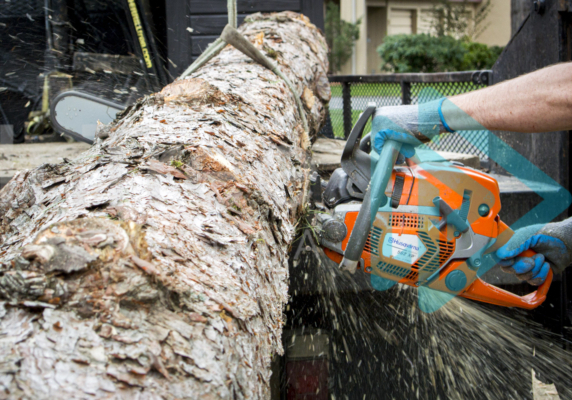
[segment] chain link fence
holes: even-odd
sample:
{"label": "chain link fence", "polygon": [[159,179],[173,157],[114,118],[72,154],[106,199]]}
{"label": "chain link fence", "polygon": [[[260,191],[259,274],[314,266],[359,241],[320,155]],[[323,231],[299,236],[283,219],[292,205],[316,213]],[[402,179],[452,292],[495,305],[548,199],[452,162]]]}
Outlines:
{"label": "chain link fence", "polygon": [[[330,77],[332,96],[329,106],[329,121],[321,132],[324,136],[343,139],[347,137],[359,116],[367,107],[369,103],[375,103],[378,107],[408,104],[419,104],[446,96],[453,96],[486,87],[490,81],[491,71],[476,71],[445,73],[371,75],[367,76],[334,76]],[[478,155],[483,160],[488,159],[488,131],[472,131],[442,135],[425,146],[435,150]],[[369,132],[371,127],[369,123],[364,132]]]}

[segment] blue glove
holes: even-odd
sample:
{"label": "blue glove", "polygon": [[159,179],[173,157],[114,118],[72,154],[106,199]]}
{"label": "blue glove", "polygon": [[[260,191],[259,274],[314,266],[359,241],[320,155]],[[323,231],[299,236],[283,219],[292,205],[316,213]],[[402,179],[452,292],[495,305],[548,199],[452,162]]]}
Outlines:
{"label": "blue glove", "polygon": [[415,154],[414,147],[419,145],[422,143],[413,136],[406,133],[397,132],[393,130],[389,129],[385,129],[378,132],[374,137],[374,150],[379,154],[380,154],[386,140],[392,140],[403,143],[400,151],[403,156],[407,158],[412,158]]}
{"label": "blue glove", "polygon": [[386,140],[393,140],[402,143],[401,153],[408,159],[414,155],[414,147],[429,141],[435,136],[445,132],[452,132],[448,126],[444,121],[441,109],[443,103],[445,98],[418,105],[411,105],[384,107],[378,108],[374,117],[372,125],[373,139],[373,148],[379,154]]}
{"label": "blue glove", "polygon": [[374,146],[375,151],[379,153],[385,140],[395,140],[407,145],[402,150],[402,154],[409,158],[413,155],[411,151],[413,147],[430,140],[439,134],[464,130],[482,130],[486,129],[452,102],[445,98],[435,100],[416,105],[409,105],[382,107],[377,109],[373,120],[372,127]]}
{"label": "blue glove", "polygon": [[[537,254],[532,257],[516,257],[520,252],[506,250],[506,245],[497,251],[497,257],[504,257],[498,262],[504,272],[513,273],[521,280],[525,280],[534,285],[539,285],[544,282],[550,269],[549,263],[545,261],[545,256],[542,254]],[[526,250],[530,248],[532,242],[543,240],[544,241],[554,240],[555,246],[564,245],[560,240],[543,235],[535,235],[528,240],[527,243],[522,245]]]}
{"label": "blue glove", "polygon": [[[561,222],[544,225],[534,225],[517,230],[507,244],[497,250],[496,255],[500,260],[499,264],[505,272],[514,273],[520,280],[525,280],[534,285],[539,285],[546,279],[548,272],[551,267],[557,272],[561,272],[571,261],[570,242],[572,238],[572,219]],[[521,253],[530,249],[538,253],[532,257],[518,257]]]}

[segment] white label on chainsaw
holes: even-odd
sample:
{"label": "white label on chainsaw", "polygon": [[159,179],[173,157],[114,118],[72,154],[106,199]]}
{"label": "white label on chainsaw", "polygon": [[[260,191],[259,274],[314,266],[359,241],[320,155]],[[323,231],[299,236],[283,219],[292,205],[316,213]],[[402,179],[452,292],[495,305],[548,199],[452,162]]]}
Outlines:
{"label": "white label on chainsaw", "polygon": [[400,235],[387,233],[385,236],[382,249],[382,253],[384,257],[391,257],[396,260],[413,265],[417,260],[423,256],[427,249],[417,235],[404,234]]}

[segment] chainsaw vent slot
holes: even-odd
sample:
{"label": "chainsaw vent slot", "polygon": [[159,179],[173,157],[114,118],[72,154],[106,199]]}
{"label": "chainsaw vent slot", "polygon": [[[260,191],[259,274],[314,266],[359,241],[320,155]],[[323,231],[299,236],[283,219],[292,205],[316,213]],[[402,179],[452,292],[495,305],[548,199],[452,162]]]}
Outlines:
{"label": "chainsaw vent slot", "polygon": [[404,278],[412,282],[417,282],[418,278],[418,272],[414,271],[412,271]]}
{"label": "chainsaw vent slot", "polygon": [[390,274],[394,276],[399,277],[400,279],[404,277],[410,272],[408,269],[404,268],[391,264],[380,261],[377,266],[383,273]]}
{"label": "chainsaw vent slot", "polygon": [[439,240],[439,264],[441,265],[450,258],[450,257],[453,253],[455,248],[454,244],[451,242]]}
{"label": "chainsaw vent slot", "polygon": [[391,213],[389,217],[389,225],[393,227],[401,227],[419,229],[424,229],[424,218],[414,214],[395,213]]}
{"label": "chainsaw vent slot", "polygon": [[381,237],[382,231],[379,227],[373,227],[369,234],[364,247],[364,251],[370,254],[378,256],[379,254],[379,242]]}
{"label": "chainsaw vent slot", "polygon": [[427,249],[424,255],[414,264],[414,268],[421,270],[425,273],[434,273],[444,262],[448,260],[454,251],[455,245],[451,242],[439,240],[437,246],[426,232],[418,232],[419,237]]}
{"label": "chainsaw vent slot", "polygon": [[439,266],[438,262],[434,256],[438,252],[438,248],[434,242],[431,239],[427,233],[423,232],[418,232],[419,237],[422,242],[426,246],[427,250],[423,256],[415,263],[416,269],[421,269],[425,272],[432,272],[436,270]]}

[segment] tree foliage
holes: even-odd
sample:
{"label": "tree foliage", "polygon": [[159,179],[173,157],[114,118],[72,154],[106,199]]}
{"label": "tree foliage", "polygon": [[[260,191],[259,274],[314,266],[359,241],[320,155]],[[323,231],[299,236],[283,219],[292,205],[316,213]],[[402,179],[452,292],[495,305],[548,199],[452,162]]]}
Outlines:
{"label": "tree foliage", "polygon": [[456,2],[449,0],[437,0],[430,13],[429,21],[432,33],[437,36],[452,36],[456,38],[464,38],[470,40],[474,40],[480,36],[487,27],[486,18],[490,14],[492,7],[491,0],[486,0],[476,9],[472,13],[472,7],[468,7],[468,1]]}
{"label": "tree foliage", "polygon": [[382,59],[382,70],[393,72],[445,72],[491,68],[503,49],[497,46],[490,47],[486,45],[469,41],[465,39],[456,39],[451,36],[442,36],[438,37],[424,34],[416,35],[395,35],[386,37],[384,43],[378,47],[377,51]]}
{"label": "tree foliage", "polygon": [[484,44],[475,42],[464,41],[463,46],[465,50],[463,65],[463,70],[490,69],[500,55],[504,47],[496,46],[488,46]]}
{"label": "tree foliage", "polygon": [[361,23],[361,17],[355,24],[342,20],[340,16],[340,9],[338,5],[332,2],[328,2],[326,10],[325,31],[327,41],[330,51],[329,56],[330,72],[339,72],[344,64],[349,60],[352,55],[355,41],[359,39],[359,30]]}
{"label": "tree foliage", "polygon": [[434,37],[427,34],[409,35],[401,34],[386,37],[383,44],[378,47],[377,51],[381,57],[383,62],[382,69],[387,71],[398,72],[431,72],[460,70],[463,62],[463,48],[460,42],[449,36]]}

